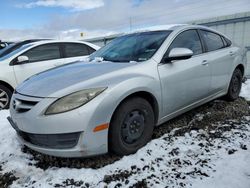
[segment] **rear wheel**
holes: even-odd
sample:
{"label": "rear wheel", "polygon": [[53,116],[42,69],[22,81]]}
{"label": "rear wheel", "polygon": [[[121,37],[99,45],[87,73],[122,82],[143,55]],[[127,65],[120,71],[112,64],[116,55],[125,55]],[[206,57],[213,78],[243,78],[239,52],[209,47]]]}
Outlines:
{"label": "rear wheel", "polygon": [[225,97],[227,101],[232,101],[236,100],[239,96],[241,89],[242,85],[242,81],[243,77],[241,70],[237,68],[234,72],[231,79],[229,87],[228,92]]}
{"label": "rear wheel", "polygon": [[12,94],[11,90],[8,88],[2,85],[0,85],[0,109],[8,109],[9,107],[10,101]]}
{"label": "rear wheel", "polygon": [[135,97],[125,101],[119,106],[114,115],[112,119],[110,128],[109,133],[109,150],[119,155],[126,155],[134,153],[140,148],[144,146],[151,138],[153,132],[154,124],[154,113],[152,108],[148,101],[143,98]]}

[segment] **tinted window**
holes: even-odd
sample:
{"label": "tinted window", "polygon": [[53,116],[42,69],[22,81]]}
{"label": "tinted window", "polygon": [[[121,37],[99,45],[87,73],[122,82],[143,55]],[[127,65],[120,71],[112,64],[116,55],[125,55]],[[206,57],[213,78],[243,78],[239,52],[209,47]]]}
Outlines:
{"label": "tinted window", "polygon": [[228,45],[224,37],[221,37],[225,48],[226,47],[228,46]]}
{"label": "tinted window", "polygon": [[232,42],[228,39],[224,37],[223,37],[227,44],[227,46],[231,46]]}
{"label": "tinted window", "polygon": [[188,30],[183,32],[176,37],[170,46],[168,51],[170,52],[171,49],[176,48],[187,48],[193,51],[194,55],[201,54],[202,52],[202,47],[200,39],[198,34],[196,30]]}
{"label": "tinted window", "polygon": [[45,44],[47,45],[42,45],[34,48],[23,54],[23,55],[28,57],[29,58],[29,62],[43,61],[46,60],[59,59],[60,57],[60,52],[59,45],[55,44]]}
{"label": "tinted window", "polygon": [[212,32],[202,30],[201,33],[203,38],[204,38],[207,48],[207,50],[208,52],[220,49],[224,47],[224,45],[220,35],[216,34]]}
{"label": "tinted window", "polygon": [[65,56],[67,57],[71,57],[84,56],[89,55],[89,52],[87,46],[83,44],[79,44],[67,43],[69,44],[65,44]]}
{"label": "tinted window", "polygon": [[96,51],[96,50],[90,47],[88,47],[89,53],[90,54],[91,54]]}
{"label": "tinted window", "polygon": [[91,55],[89,60],[94,60],[95,58],[99,58],[101,57],[104,61],[121,62],[125,62],[136,61],[140,62],[145,61],[151,58],[156,52],[171,32],[172,31],[151,31],[153,32],[148,32],[136,33],[127,35],[120,37],[117,38],[113,40],[105,46]]}

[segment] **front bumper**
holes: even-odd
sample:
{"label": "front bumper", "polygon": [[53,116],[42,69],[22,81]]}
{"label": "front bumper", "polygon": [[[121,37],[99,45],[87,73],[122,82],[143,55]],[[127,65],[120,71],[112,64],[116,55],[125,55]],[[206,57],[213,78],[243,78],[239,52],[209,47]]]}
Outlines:
{"label": "front bumper", "polygon": [[[60,114],[47,116],[43,115],[44,110],[57,99],[53,98],[38,98],[26,96],[17,93],[13,95],[10,106],[10,112],[11,116],[8,120],[17,133],[19,141],[30,148],[39,152],[53,156],[64,157],[84,157],[108,153],[108,129],[97,132],[93,131],[95,127],[109,121],[110,115],[103,109],[97,106],[102,102],[97,100],[96,103],[87,104],[83,107],[72,111]],[[19,110],[31,103],[27,103],[26,101],[35,101],[38,102],[27,110]],[[13,100],[18,101],[18,110],[16,105]]]}
{"label": "front bumper", "polygon": [[[30,133],[25,133],[18,129],[18,128],[11,118],[12,117],[7,118],[12,127],[16,130],[18,141],[24,145],[38,152],[49,155],[59,157],[66,157],[70,158],[77,157],[87,157],[97,155],[99,154],[106,153],[107,150],[105,145],[101,145],[100,147],[88,149],[87,147],[85,148],[86,145],[83,145],[82,142],[84,137],[84,133],[74,133],[64,134],[65,138],[59,136],[62,136],[62,134],[54,135],[49,135],[59,138],[60,138],[58,143],[54,140],[45,139],[38,141],[37,139],[32,141],[26,136]],[[48,135],[40,135],[43,137],[50,136]],[[72,143],[72,139],[74,140]]]}
{"label": "front bumper", "polygon": [[7,118],[9,122],[16,131],[19,137],[20,137],[25,141],[34,145],[36,145],[42,147],[53,149],[66,149],[75,147],[77,145],[81,132],[72,133],[58,134],[36,134],[28,133],[24,132],[19,129],[18,128],[11,118],[12,117],[7,117]]}

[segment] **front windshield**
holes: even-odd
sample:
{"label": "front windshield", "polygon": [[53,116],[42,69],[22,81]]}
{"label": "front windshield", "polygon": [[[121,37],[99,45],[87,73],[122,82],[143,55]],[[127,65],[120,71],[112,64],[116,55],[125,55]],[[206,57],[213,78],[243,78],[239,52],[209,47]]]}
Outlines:
{"label": "front windshield", "polygon": [[[16,54],[23,50],[24,50],[30,47],[31,46],[33,45],[31,44],[27,44],[25,45],[24,45],[18,48],[15,48],[15,50],[11,50],[14,48],[10,48],[9,51],[7,50],[8,53],[6,54],[5,52],[4,55],[0,55],[0,61],[4,60],[10,57],[11,57]],[[1,51],[0,51],[1,54],[3,52]],[[4,48],[3,50],[5,50]]]}
{"label": "front windshield", "polygon": [[0,50],[0,57],[4,56],[5,53],[6,55],[6,52],[13,48],[13,46],[16,44],[11,44],[6,47]]}
{"label": "front windshield", "polygon": [[27,40],[11,44],[2,50],[0,52],[0,58],[1,58],[9,54],[10,54],[15,51],[19,48],[27,44],[33,43],[34,42],[42,40],[40,39],[34,39],[30,40]]}
{"label": "front windshield", "polygon": [[134,61],[138,62],[145,61],[151,58],[156,52],[160,47],[164,41],[169,35],[172,31],[152,31],[150,32],[136,33],[120,37],[115,39],[105,46],[91,55],[90,56],[90,61],[100,58],[105,61],[120,62],[129,62]]}

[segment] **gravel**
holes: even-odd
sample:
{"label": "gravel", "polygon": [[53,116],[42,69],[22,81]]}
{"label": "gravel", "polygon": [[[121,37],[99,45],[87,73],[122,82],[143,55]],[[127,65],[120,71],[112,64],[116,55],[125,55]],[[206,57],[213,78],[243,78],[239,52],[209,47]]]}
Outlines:
{"label": "gravel", "polygon": [[10,186],[13,182],[14,181],[18,179],[18,178],[13,175],[13,173],[9,172],[2,174],[1,172],[0,175],[0,187],[2,188],[6,188]]}

